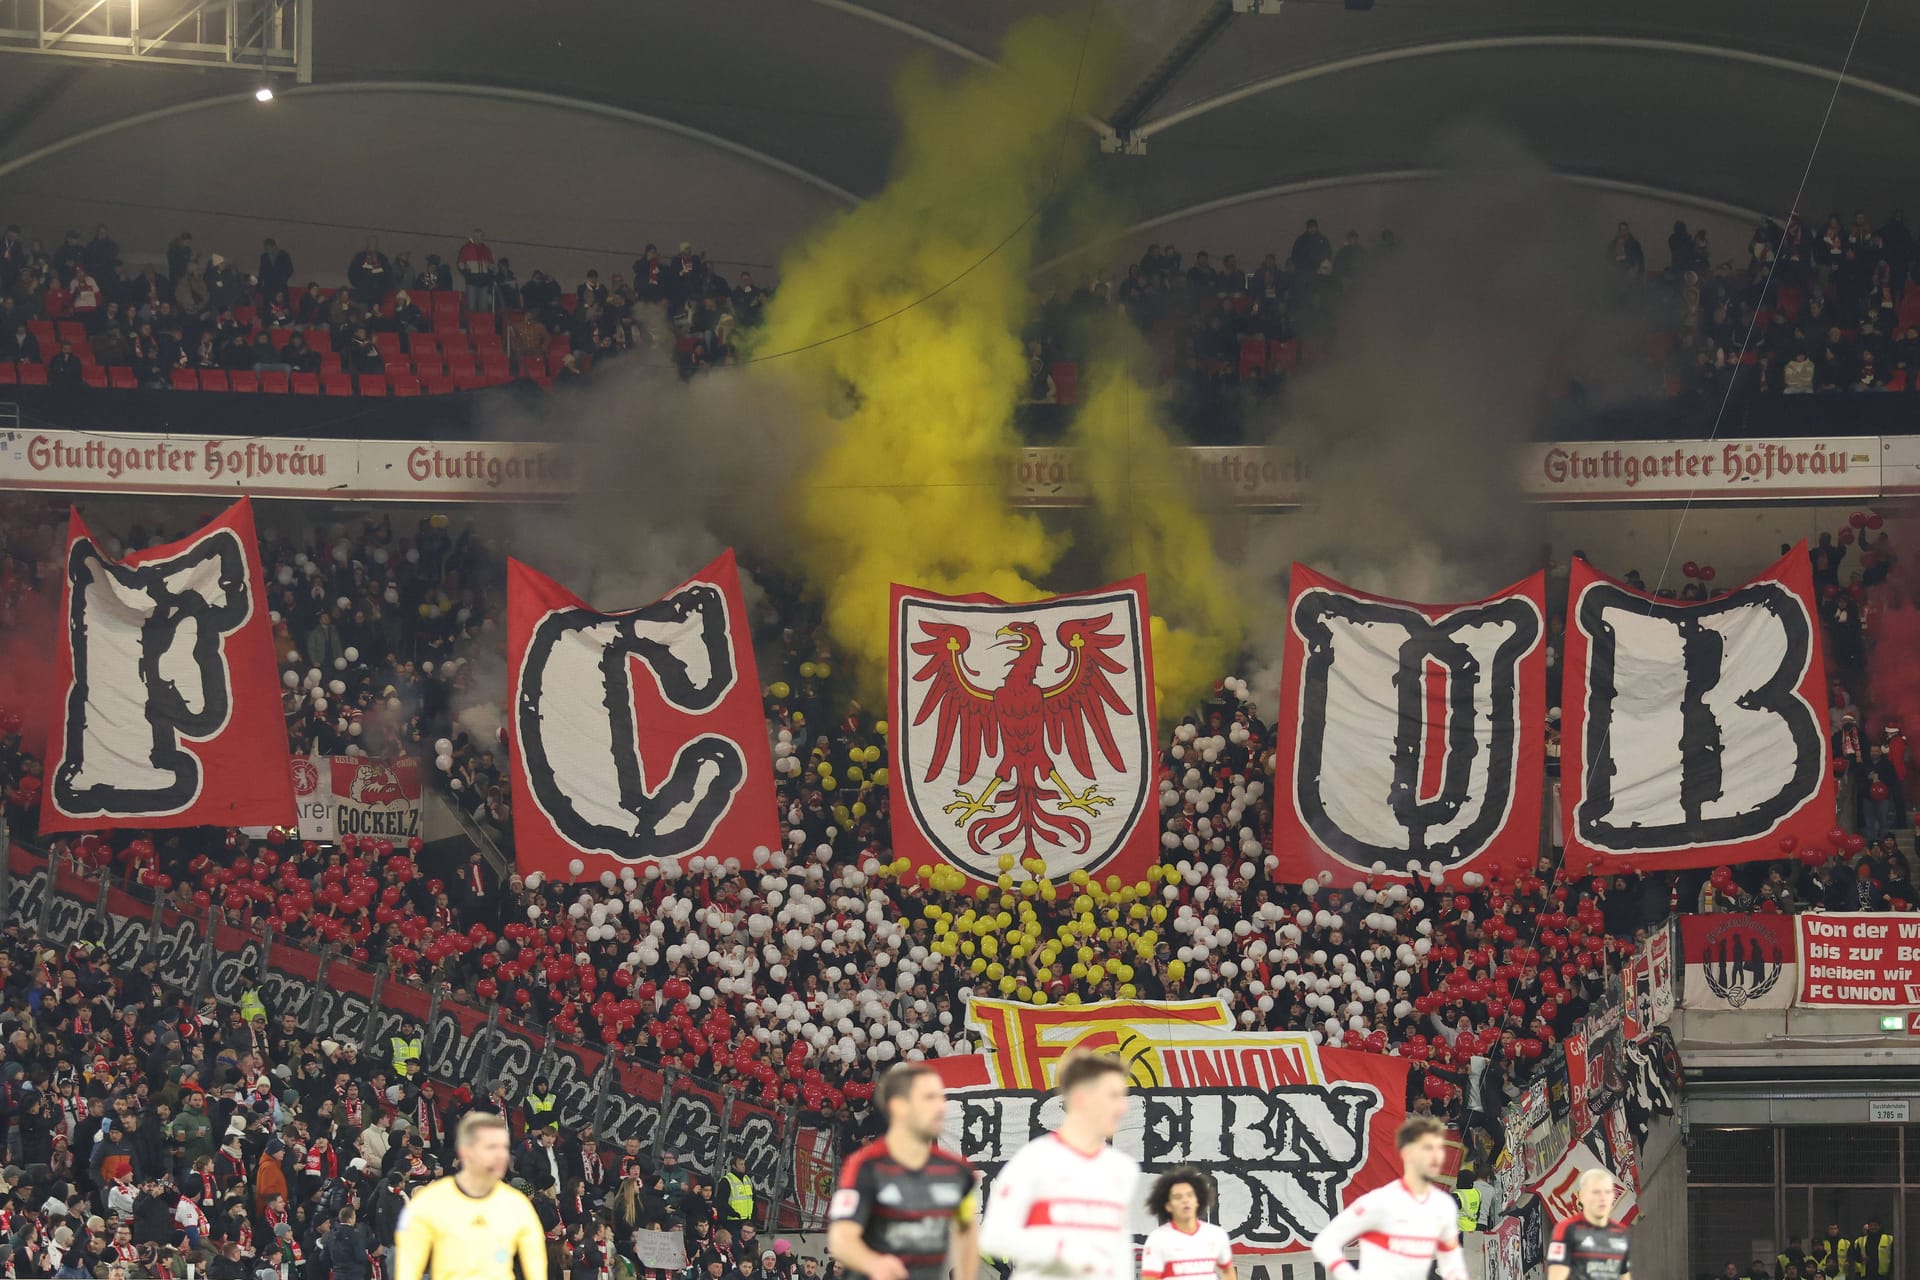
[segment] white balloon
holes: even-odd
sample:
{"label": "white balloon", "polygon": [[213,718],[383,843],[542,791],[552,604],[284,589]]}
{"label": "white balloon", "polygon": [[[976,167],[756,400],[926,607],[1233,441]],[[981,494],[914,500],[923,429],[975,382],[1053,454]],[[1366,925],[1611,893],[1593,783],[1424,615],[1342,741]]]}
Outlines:
{"label": "white balloon", "polygon": [[579,877],[584,873],[585,867],[583,860],[577,858],[570,860],[568,865],[569,875],[575,877]]}

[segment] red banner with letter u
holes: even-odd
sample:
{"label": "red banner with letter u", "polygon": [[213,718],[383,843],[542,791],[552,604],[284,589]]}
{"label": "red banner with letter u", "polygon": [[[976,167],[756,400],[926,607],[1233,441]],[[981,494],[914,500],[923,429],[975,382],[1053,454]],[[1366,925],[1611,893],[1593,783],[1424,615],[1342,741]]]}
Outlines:
{"label": "red banner with letter u", "polygon": [[1353,590],[1302,565],[1293,565],[1277,737],[1274,850],[1281,860],[1280,879],[1302,881],[1328,870],[1342,888],[1360,874],[1410,878],[1438,868],[1449,874],[1530,869],[1539,849],[1545,707],[1545,581],[1540,573],[1480,602],[1432,605],[1386,599]]}

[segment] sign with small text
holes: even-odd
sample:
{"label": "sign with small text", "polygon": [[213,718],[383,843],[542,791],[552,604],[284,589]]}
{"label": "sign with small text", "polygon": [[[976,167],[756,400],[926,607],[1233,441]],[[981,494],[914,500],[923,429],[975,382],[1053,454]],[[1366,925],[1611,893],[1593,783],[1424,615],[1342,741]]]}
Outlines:
{"label": "sign with small text", "polygon": [[1920,916],[1879,913],[1808,913],[1796,917],[1800,955],[1800,987],[1795,1003],[1803,1007],[1899,1009],[1920,1004]]}

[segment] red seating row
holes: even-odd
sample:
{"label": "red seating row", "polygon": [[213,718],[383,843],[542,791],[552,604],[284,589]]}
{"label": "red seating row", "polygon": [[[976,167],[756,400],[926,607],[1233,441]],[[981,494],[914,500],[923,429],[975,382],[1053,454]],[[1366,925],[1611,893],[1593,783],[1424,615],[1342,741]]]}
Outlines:
{"label": "red seating row", "polygon": [[[416,374],[407,372],[353,375],[338,371],[322,374],[243,370],[175,370],[169,375],[172,389],[182,391],[379,397],[447,394],[503,384],[513,380],[503,360],[497,365],[456,375],[446,373]],[[87,386],[105,389],[136,390],[140,387],[132,367],[83,365],[82,379]],[[47,386],[49,381],[46,364],[0,362],[0,386]]]}

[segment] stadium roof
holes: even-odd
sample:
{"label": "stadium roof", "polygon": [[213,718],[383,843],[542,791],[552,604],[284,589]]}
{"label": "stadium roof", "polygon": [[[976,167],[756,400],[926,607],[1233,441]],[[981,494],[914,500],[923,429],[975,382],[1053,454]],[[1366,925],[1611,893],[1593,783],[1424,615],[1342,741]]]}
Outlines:
{"label": "stadium roof", "polygon": [[[889,91],[894,71],[917,54],[953,71],[990,59],[1001,32],[1036,8],[1078,16],[1085,0],[649,0],[643,3],[313,0],[312,82],[258,109],[246,73],[0,54],[0,214],[82,225],[98,218],[250,230],[285,223],[443,233],[486,219],[490,235],[533,244],[626,247],[637,209],[649,226],[686,229],[748,261],[769,261],[784,237],[822,209],[871,194],[883,183],[896,130]],[[1334,0],[1284,0],[1273,14],[1234,14],[1232,0],[1104,0],[1130,34],[1117,90],[1088,114],[1145,142],[1145,153],[1101,162],[1142,220],[1273,193],[1402,175],[1427,165],[1437,130],[1465,118],[1502,124],[1558,171],[1734,211],[1783,209],[1795,192],[1860,12],[1856,6],[1801,0],[1384,0],[1359,13]],[[1880,216],[1904,200],[1901,138],[1920,137],[1920,8],[1882,3],[1871,11],[1809,182],[1805,208],[1864,205]]]}

